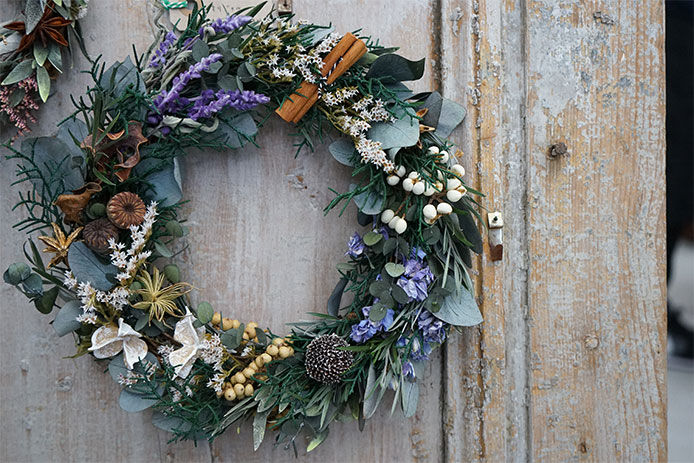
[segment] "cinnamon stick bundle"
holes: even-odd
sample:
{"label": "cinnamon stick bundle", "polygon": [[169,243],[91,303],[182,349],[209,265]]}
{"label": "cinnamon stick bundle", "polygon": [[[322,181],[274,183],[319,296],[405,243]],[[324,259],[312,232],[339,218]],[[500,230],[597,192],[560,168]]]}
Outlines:
{"label": "cinnamon stick bundle", "polygon": [[[366,44],[351,33],[347,33],[323,60],[323,65],[321,71],[322,76],[327,78],[327,83],[331,84],[363,56],[367,52]],[[293,94],[275,111],[284,121],[297,123],[318,100],[318,85],[304,81],[294,94]]]}

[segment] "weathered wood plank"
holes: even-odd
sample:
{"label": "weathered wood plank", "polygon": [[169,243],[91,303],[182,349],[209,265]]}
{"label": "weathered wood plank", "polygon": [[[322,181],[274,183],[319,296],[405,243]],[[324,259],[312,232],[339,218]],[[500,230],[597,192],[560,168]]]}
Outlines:
{"label": "weathered wood plank", "polygon": [[[576,459],[592,461],[666,461],[665,317],[664,48],[663,2],[659,1],[610,1],[560,2],[531,0],[526,5],[528,194],[529,282],[528,304],[530,309],[532,458],[545,461]],[[547,156],[549,145],[565,141],[569,153],[553,160]]]}

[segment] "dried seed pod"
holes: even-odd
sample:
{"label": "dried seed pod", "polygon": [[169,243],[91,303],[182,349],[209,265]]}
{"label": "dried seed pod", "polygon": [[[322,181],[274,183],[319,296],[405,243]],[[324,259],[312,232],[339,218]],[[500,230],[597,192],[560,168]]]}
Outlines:
{"label": "dried seed pod", "polygon": [[121,192],[111,198],[107,205],[107,215],[113,224],[122,229],[126,229],[133,225],[139,225],[143,222],[146,211],[146,206],[140,197],[136,194],[129,192]]}
{"label": "dried seed pod", "polygon": [[109,238],[117,239],[119,232],[118,228],[106,218],[101,218],[87,223],[84,228],[82,234],[85,244],[94,251],[100,254],[104,254],[108,252],[109,248]]}
{"label": "dried seed pod", "polygon": [[337,349],[341,347],[347,347],[348,343],[338,336],[334,334],[322,335],[311,341],[307,347],[305,357],[305,365],[308,376],[321,383],[332,384],[340,382],[343,374],[349,369],[353,361],[353,354],[349,351]]}

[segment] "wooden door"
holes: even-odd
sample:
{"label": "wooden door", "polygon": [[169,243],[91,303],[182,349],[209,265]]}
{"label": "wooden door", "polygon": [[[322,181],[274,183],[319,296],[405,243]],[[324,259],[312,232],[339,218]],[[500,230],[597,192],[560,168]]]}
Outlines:
{"label": "wooden door", "polygon": [[[435,89],[468,107],[466,122],[452,135],[464,151],[466,164],[489,209],[504,213],[504,257],[492,263],[486,254],[476,262],[476,286],[486,322],[456,335],[430,363],[417,414],[410,421],[381,409],[360,434],[355,425],[335,425],[327,442],[299,461],[662,461],[666,460],[665,358],[664,10],[660,0],[463,0],[293,0],[295,14],[310,21],[333,24],[342,32],[359,28],[411,58],[427,57],[427,72],[415,90]],[[338,275],[334,271],[348,237],[357,228],[353,210],[341,218],[321,214],[330,197],[329,187],[346,187],[349,172],[331,159],[324,146],[294,159],[290,125],[273,120],[258,139],[261,148],[226,153],[196,152],[187,157],[184,168],[191,234],[181,268],[197,289],[194,300],[208,300],[228,314],[282,331],[283,324],[323,308]],[[148,413],[128,414],[117,407],[118,387],[88,358],[61,359],[74,353],[70,337],[57,338],[45,317],[34,310],[12,287],[0,285],[0,405],[2,409],[1,461],[290,461],[292,456],[266,442],[255,454],[247,427],[238,436],[232,429],[213,443],[166,445],[168,435],[151,427]],[[131,53],[131,42],[143,51],[152,39],[153,9],[143,1],[92,1],[84,26],[88,50],[109,62]],[[57,93],[42,110],[34,134],[49,134],[71,107],[69,96],[83,93],[88,77],[77,72],[87,64],[79,58],[56,85]],[[10,228],[20,217],[10,209],[18,191],[10,186],[13,166],[5,160],[0,171],[2,266],[21,259],[24,236]],[[242,1],[217,1],[215,11],[237,7]],[[567,153],[550,158],[550,146],[562,142]]]}

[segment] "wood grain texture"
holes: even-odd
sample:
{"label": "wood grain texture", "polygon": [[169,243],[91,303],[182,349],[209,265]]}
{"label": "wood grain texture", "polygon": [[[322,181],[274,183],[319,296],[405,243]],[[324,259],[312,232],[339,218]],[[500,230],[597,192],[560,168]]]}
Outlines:
{"label": "wood grain texture", "polygon": [[[619,1],[571,2],[528,1],[526,10],[527,120],[529,279],[528,297],[530,341],[532,457],[539,460],[582,459],[589,461],[662,461],[666,460],[665,313],[664,91],[663,2]],[[550,144],[560,141],[568,145],[568,154],[553,160],[546,155]]]}
{"label": "wood grain texture", "polygon": [[[361,434],[353,424],[332,426],[329,441],[308,455],[301,453],[299,461],[653,461],[665,459],[664,124],[663,10],[659,1],[429,0],[392,1],[293,0],[297,17],[333,25],[342,33],[360,28],[411,59],[428,57],[425,78],[414,86],[418,92],[434,88],[466,106],[469,116],[451,138],[459,144],[471,183],[488,194],[486,207],[504,212],[504,259],[497,263],[479,257],[473,277],[486,322],[453,335],[443,351],[430,362],[417,415],[410,421],[381,409]],[[271,120],[258,139],[260,147],[223,153],[192,152],[183,164],[191,234],[180,264],[186,279],[195,284],[194,303],[206,299],[228,316],[255,321],[278,332],[307,311],[322,311],[337,277],[334,267],[356,225],[353,207],[341,218],[321,213],[331,196],[327,187],[346,188],[349,171],[334,162],[324,146],[294,158],[287,123]],[[254,454],[247,426],[238,435],[232,429],[213,443],[166,445],[167,434],[151,427],[149,413],[127,414],[117,406],[118,387],[91,359],[60,359],[75,352],[70,338],[57,338],[46,320],[12,287],[1,285],[0,361],[1,461],[292,461],[291,454],[272,447],[271,438]],[[92,0],[84,26],[88,50],[109,62],[130,54],[132,42],[142,51],[152,40],[154,17],[146,2]],[[0,165],[0,225],[6,239],[0,250],[0,268],[22,259],[23,236],[10,227],[20,216],[10,210],[18,189],[11,187],[13,165],[5,160]],[[77,72],[87,64],[79,57],[41,113],[34,135],[50,134],[70,108],[69,95],[82,95],[88,77]],[[568,144],[569,156],[549,160],[546,149],[557,140]],[[215,1],[214,13],[221,15],[246,1]],[[593,17],[597,10],[614,19],[614,25]]]}

